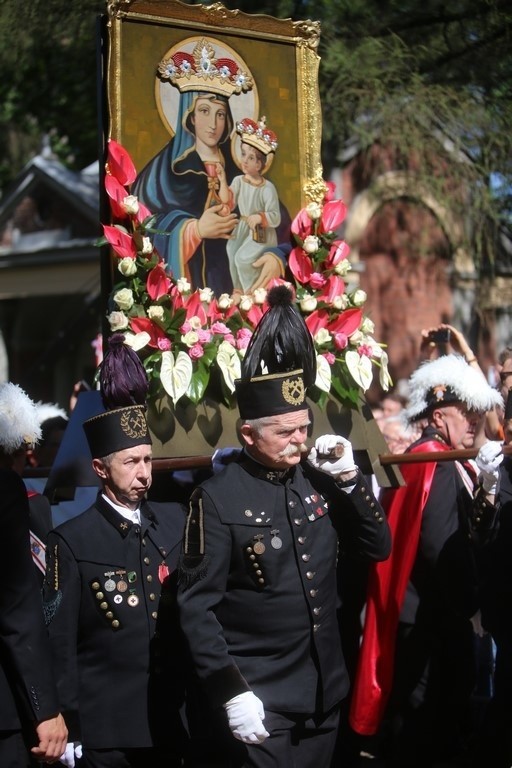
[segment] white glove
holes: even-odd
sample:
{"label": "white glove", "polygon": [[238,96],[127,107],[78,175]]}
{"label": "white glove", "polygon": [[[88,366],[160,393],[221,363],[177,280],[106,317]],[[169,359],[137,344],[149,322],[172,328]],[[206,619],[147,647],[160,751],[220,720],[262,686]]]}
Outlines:
{"label": "white glove", "polygon": [[[325,435],[317,438],[314,446],[309,453],[308,460],[313,467],[330,475],[336,479],[342,473],[358,470],[354,463],[352,447],[350,442],[346,439],[337,435]],[[343,447],[343,455],[338,458],[330,453],[335,451],[338,444]]]}
{"label": "white glove", "polygon": [[502,443],[497,441],[489,441],[482,446],[479,450],[475,460],[477,466],[480,473],[483,488],[487,494],[496,494],[498,490],[499,476],[499,466],[503,460]]}
{"label": "white glove", "polygon": [[265,715],[262,702],[250,690],[234,697],[224,704],[228,719],[229,726],[233,736],[244,743],[253,744],[261,743],[270,735],[264,727],[263,722]]}
{"label": "white glove", "polygon": [[61,757],[59,758],[59,762],[66,766],[68,768],[75,768],[75,758],[82,758],[82,746],[80,742],[68,742],[66,745],[65,751]]}

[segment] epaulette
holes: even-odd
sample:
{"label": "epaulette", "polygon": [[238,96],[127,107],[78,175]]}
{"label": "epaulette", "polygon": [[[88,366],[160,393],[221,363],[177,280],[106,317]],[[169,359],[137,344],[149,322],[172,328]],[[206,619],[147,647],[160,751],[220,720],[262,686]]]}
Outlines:
{"label": "epaulette", "polygon": [[201,488],[196,488],[192,494],[184,532],[183,548],[178,567],[178,582],[183,589],[187,589],[207,575],[209,556],[205,554],[204,517],[202,494]]}

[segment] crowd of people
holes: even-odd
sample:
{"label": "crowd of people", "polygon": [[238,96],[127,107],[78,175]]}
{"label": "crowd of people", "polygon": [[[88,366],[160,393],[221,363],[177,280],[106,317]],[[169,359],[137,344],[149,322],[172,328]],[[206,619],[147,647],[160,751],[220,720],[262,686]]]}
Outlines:
{"label": "crowd of people", "polygon": [[[385,395],[375,416],[404,479],[398,487],[380,488],[356,466],[351,443],[342,435],[325,434],[307,444],[310,419],[306,396],[315,378],[316,358],[311,338],[285,287],[269,292],[270,307],[253,334],[236,387],[241,445],[217,455],[210,473],[191,492],[189,503],[152,500],[152,447],[146,416],[147,378],[137,356],[116,333],[101,365],[99,379],[103,410],[82,423],[99,492],[88,510],[54,527],[47,497],[26,489],[20,476],[61,439],[67,415],[53,412],[45,429],[41,412],[17,384],[0,384],[0,523],[3,527],[3,587],[0,595],[0,765],[4,768],[27,768],[41,762],[79,768],[321,768],[374,766],[431,768],[485,765],[508,768],[512,761],[510,729],[512,673],[510,606],[512,587],[508,550],[512,529],[507,517],[512,500],[512,459],[504,454],[512,418],[512,349],[500,355],[496,382],[488,383],[463,335],[452,327],[446,349],[431,343],[433,328],[424,331],[425,354],[404,388]],[[476,708],[484,638],[491,668],[484,702]]]}

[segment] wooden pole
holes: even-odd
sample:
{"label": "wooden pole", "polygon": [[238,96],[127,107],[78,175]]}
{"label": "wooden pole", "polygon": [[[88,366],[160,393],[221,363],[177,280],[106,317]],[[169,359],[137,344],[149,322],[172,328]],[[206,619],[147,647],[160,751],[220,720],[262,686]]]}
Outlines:
{"label": "wooden pole", "polygon": [[[404,464],[428,462],[436,462],[475,459],[479,449],[472,448],[470,449],[456,449],[444,451],[406,453],[400,454],[379,454],[379,461],[382,466],[397,464]],[[512,445],[503,445],[502,450],[503,455],[512,455]]]}

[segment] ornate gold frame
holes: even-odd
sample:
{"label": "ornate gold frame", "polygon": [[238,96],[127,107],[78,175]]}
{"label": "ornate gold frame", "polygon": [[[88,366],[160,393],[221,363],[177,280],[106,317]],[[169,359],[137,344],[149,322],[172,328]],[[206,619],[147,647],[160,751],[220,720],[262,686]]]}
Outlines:
{"label": "ornate gold frame", "polygon": [[[271,172],[292,217],[306,202],[323,199],[324,186],[320,156],[321,130],[321,111],[318,84],[319,57],[317,53],[320,31],[319,22],[275,18],[264,15],[249,15],[237,10],[229,10],[220,3],[209,5],[187,5],[175,0],[111,0],[107,5],[107,21],[108,54],[106,60],[105,75],[108,116],[107,137],[115,139],[129,151],[138,170],[169,140],[155,104],[153,81],[160,57],[176,42],[194,35],[203,35],[224,41],[245,59],[257,77],[278,80],[277,89],[288,94],[288,98],[278,104],[281,127],[280,145]],[[266,103],[265,88],[260,89],[261,114],[276,114],[276,102]]]}

